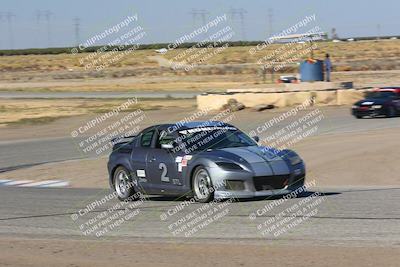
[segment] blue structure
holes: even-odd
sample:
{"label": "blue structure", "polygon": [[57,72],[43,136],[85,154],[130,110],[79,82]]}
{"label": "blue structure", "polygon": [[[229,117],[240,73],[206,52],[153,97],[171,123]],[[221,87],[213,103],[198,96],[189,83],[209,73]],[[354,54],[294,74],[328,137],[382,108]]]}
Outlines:
{"label": "blue structure", "polygon": [[303,61],[300,65],[300,73],[301,81],[303,82],[320,81],[324,81],[324,74],[323,65],[324,65],[322,60],[315,60],[315,62],[305,61]]}

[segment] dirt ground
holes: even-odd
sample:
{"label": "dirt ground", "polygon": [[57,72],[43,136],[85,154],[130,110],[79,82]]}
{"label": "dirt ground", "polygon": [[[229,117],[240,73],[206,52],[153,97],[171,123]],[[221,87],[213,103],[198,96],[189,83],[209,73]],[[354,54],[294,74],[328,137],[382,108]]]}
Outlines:
{"label": "dirt ground", "polygon": [[197,243],[152,242],[89,240],[30,239],[0,238],[0,266],[19,266],[23,267],[46,266],[68,267],[77,266],[83,267],[90,266],[144,266],[191,266],[195,267],[214,266],[292,266],[296,267],[311,266],[351,266],[355,267],[376,266],[394,267],[398,265],[400,248],[376,247],[355,247],[305,246],[273,245],[267,241],[263,244],[219,243],[209,243],[205,242]]}

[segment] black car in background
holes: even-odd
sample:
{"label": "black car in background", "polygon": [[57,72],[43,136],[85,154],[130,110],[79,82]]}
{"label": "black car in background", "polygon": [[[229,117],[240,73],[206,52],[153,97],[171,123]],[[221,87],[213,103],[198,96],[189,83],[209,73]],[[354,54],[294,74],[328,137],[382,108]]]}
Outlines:
{"label": "black car in background", "polygon": [[379,116],[392,117],[396,116],[400,114],[400,87],[382,87],[376,89],[372,92],[368,93],[366,99],[361,100],[355,103],[352,107],[352,114],[357,118],[363,118],[364,116],[375,117]]}

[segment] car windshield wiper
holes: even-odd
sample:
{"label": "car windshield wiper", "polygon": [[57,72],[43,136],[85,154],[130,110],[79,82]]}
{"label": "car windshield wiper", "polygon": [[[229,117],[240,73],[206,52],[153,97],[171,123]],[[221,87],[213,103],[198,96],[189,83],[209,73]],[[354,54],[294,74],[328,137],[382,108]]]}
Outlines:
{"label": "car windshield wiper", "polygon": [[243,147],[248,145],[241,143],[237,143],[235,144],[230,145],[227,147]]}

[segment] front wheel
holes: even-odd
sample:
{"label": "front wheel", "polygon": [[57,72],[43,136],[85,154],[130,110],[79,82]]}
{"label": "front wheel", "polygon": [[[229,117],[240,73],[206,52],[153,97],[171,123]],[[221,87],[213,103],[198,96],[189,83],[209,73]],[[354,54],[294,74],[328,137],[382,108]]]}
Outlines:
{"label": "front wheel", "polygon": [[387,110],[387,112],[386,116],[389,118],[395,117],[396,113],[396,112],[393,106],[389,106]]}
{"label": "front wheel", "polygon": [[135,193],[135,192],[132,180],[129,171],[125,168],[121,166],[115,170],[113,178],[114,189],[117,193],[117,197],[122,201],[133,200]]}
{"label": "front wheel", "polygon": [[196,168],[193,175],[192,184],[192,190],[195,194],[195,198],[198,202],[205,203],[212,201],[214,198],[214,190],[212,186],[212,183],[211,178],[208,172],[204,167],[201,166]]}

